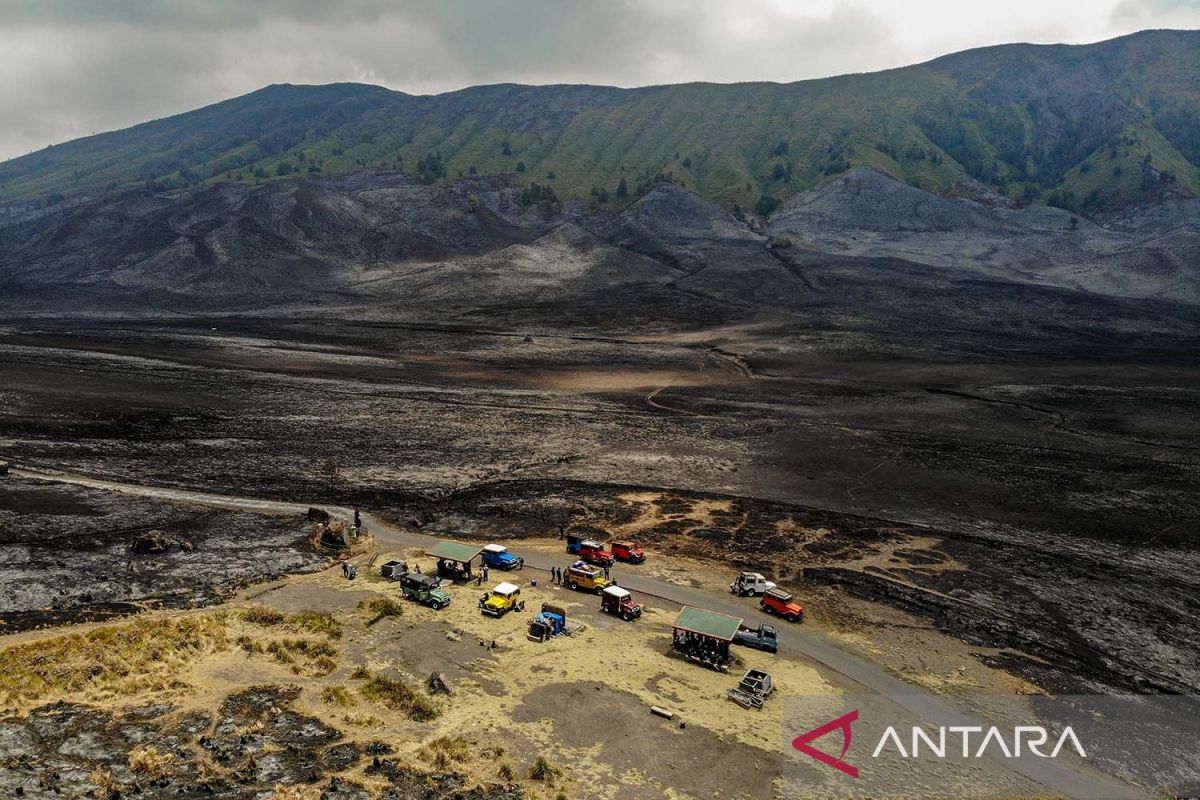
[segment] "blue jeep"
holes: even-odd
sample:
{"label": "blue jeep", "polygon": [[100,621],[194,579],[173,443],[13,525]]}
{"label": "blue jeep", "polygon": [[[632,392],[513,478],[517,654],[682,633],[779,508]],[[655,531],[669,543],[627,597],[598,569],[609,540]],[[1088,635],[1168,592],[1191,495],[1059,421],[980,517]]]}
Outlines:
{"label": "blue jeep", "polygon": [[523,568],[523,558],[515,556],[508,552],[506,547],[496,544],[488,544],[482,550],[482,560],[490,568],[507,571],[515,569],[519,570]]}

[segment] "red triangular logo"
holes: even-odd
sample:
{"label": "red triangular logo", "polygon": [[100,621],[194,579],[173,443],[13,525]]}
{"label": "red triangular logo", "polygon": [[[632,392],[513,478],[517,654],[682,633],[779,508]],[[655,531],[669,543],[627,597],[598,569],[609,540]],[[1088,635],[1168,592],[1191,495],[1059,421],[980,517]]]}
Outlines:
{"label": "red triangular logo", "polygon": [[[860,773],[857,768],[841,759],[846,753],[851,743],[851,724],[858,719],[859,711],[856,709],[823,725],[799,736],[793,740],[792,745],[795,749],[818,761],[841,771],[857,779]],[[841,752],[839,757],[832,756],[811,746],[810,743],[835,730],[841,730],[843,735],[843,742]]]}

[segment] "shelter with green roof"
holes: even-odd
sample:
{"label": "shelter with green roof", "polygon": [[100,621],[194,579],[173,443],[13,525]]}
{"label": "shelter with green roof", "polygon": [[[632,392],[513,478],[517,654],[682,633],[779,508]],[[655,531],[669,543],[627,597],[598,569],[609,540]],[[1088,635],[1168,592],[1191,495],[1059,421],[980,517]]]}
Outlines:
{"label": "shelter with green roof", "polygon": [[482,548],[477,545],[446,541],[442,541],[429,551],[429,555],[437,559],[437,575],[459,581],[472,578],[472,561],[480,555]]}
{"label": "shelter with green roof", "polygon": [[675,621],[673,628],[673,650],[687,659],[699,662],[717,669],[724,669],[730,659],[730,644],[743,623],[743,619],[692,607],[684,607]]}

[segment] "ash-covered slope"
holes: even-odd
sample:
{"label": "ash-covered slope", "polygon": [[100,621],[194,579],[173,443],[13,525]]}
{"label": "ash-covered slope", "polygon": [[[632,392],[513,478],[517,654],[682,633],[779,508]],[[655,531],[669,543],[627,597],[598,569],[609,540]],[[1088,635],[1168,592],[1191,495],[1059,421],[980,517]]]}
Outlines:
{"label": "ash-covered slope", "polygon": [[1181,203],[1125,213],[1100,225],[1048,208],[1019,208],[921,192],[875,172],[857,171],[792,200],[762,227],[671,183],[658,184],[618,214],[570,204],[560,211],[522,202],[519,190],[502,180],[479,178],[432,186],[376,173],[248,187],[222,185],[173,195],[132,192],[112,201],[95,200],[0,225],[0,309],[9,315],[331,314],[386,320],[445,321],[514,327],[570,327],[631,332],[675,326],[700,327],[783,315],[853,343],[862,332],[904,346],[936,319],[945,337],[1003,330],[1031,339],[1055,339],[1064,328],[1080,339],[1164,331],[1159,348],[1196,329],[1196,209]]}
{"label": "ash-covered slope", "polygon": [[335,302],[356,282],[371,279],[380,267],[493,249],[537,237],[541,221],[518,206],[502,181],[464,181],[449,187],[421,186],[401,177],[362,174],[337,179],[279,183],[258,187],[224,185],[173,196],[132,192],[112,201],[94,201],[0,227],[0,283],[4,305],[11,309],[61,311],[163,310],[214,311],[261,308],[300,303],[322,305]]}
{"label": "ash-covered slope", "polygon": [[1200,201],[1193,200],[1141,207],[1095,222],[1060,209],[1042,206],[1015,207],[975,186],[975,198],[935,195],[907,185],[874,170],[858,169],[790,200],[770,218],[769,233],[802,249],[856,256],[889,256],[927,265],[971,271],[990,278],[1042,284],[1124,297],[1150,297],[1190,302],[1200,301],[1200,267],[1195,257],[1200,244]]}

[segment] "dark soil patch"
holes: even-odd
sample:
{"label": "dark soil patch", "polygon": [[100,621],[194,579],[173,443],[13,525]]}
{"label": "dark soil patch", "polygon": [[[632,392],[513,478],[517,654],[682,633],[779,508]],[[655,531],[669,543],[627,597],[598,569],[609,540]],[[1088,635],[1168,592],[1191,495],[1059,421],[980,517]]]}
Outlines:
{"label": "dark soil patch", "polygon": [[[727,796],[767,798],[773,797],[773,782],[782,767],[781,756],[737,743],[723,741],[717,735],[698,726],[679,727],[679,722],[669,722],[655,716],[634,695],[608,690],[596,684],[581,682],[546,686],[533,690],[513,712],[514,722],[530,722],[548,718],[553,722],[555,740],[570,748],[600,748],[598,758],[618,776],[628,770],[637,770],[652,783],[659,783],[695,797]],[[623,787],[616,796],[625,800],[643,800],[660,795],[649,785]],[[579,709],[586,709],[587,724],[580,724]]]}

